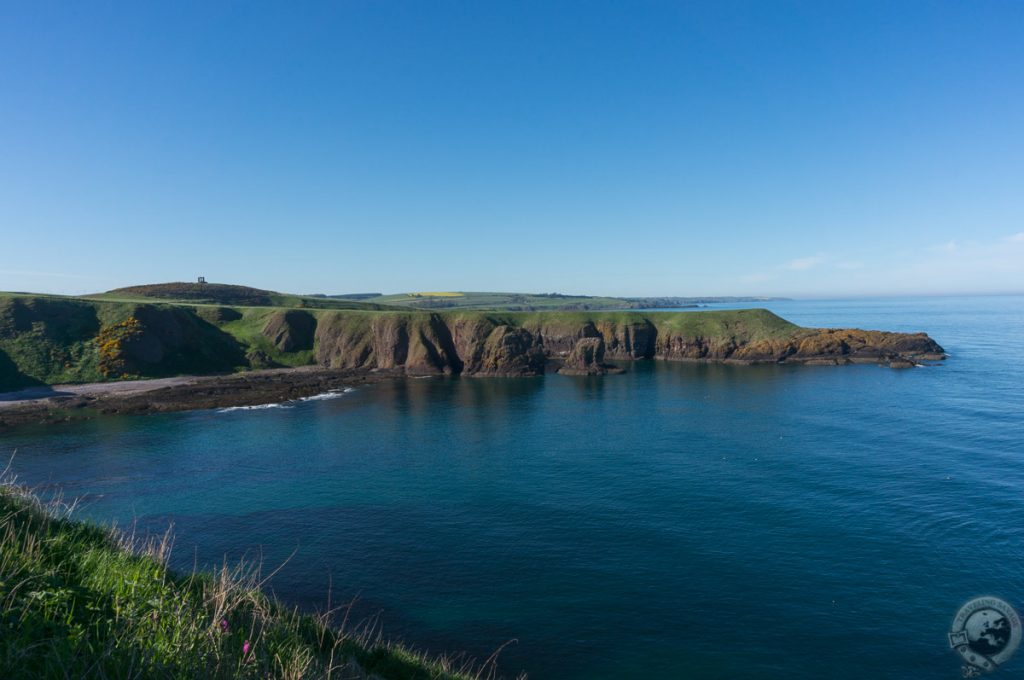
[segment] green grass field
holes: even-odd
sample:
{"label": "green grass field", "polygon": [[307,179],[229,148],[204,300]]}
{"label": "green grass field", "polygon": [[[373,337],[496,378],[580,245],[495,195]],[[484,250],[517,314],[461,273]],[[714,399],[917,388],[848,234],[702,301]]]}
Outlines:
{"label": "green grass field", "polygon": [[[390,306],[444,311],[453,309],[503,311],[602,311],[693,307],[703,304],[718,302],[755,302],[772,298],[698,297],[624,297],[565,295],[556,293],[542,294],[452,291],[448,292],[421,292],[385,295],[360,294],[348,299]],[[335,296],[331,299],[346,299],[346,296]]]}
{"label": "green grass field", "polygon": [[628,309],[637,306],[624,298],[510,293],[478,292],[426,292],[418,293],[397,294],[368,298],[364,302],[420,309],[442,310],[451,309],[513,311],[556,310],[578,309],[585,310]]}
{"label": "green grass field", "polygon": [[26,490],[0,479],[0,677],[9,680],[33,680],[49,678],[93,678],[98,679],[161,678],[187,680],[278,678],[379,678],[383,680],[468,680],[493,676],[493,668],[429,657],[383,640],[372,627],[347,624],[345,631],[330,624],[345,613],[326,611],[318,616],[301,614],[268,597],[261,588],[265,582],[255,565],[226,566],[214,573],[178,574],[165,566],[171,543],[169,536],[144,541],[112,529],[73,520],[69,508],[57,502],[44,503]]}

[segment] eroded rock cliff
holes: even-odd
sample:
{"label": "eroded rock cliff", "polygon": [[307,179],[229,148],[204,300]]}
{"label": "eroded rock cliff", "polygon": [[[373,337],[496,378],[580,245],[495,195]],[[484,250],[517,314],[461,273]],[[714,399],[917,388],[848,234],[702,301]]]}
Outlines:
{"label": "eroded rock cliff", "polygon": [[557,315],[553,314],[498,315],[386,314],[370,316],[341,312],[323,313],[316,334],[316,361],[330,367],[402,368],[414,374],[447,373],[500,376],[540,375],[553,358],[568,372],[599,373],[608,369],[604,362],[649,359],[746,363],[879,363],[910,362],[944,359],[943,349],[924,333],[909,334],[849,329],[811,329],[798,327],[765,310],[741,310],[732,312],[662,313],[645,318],[634,314]]}
{"label": "eroded rock cliff", "polygon": [[765,310],[652,313],[625,312],[449,313],[206,307],[24,296],[0,298],[0,390],[31,385],[173,375],[230,372],[238,369],[315,363],[327,367],[395,370],[414,375],[455,374],[483,376],[533,376],[561,367],[565,373],[607,373],[611,362],[651,359],[751,363],[877,363],[898,367],[944,358],[942,347],[926,335],[857,330],[801,328]]}
{"label": "eroded rock cliff", "polygon": [[565,375],[600,375],[617,372],[622,372],[622,368],[605,363],[606,348],[603,336],[580,338],[564,360],[563,365],[557,371]]}
{"label": "eroded rock cliff", "polygon": [[301,310],[279,310],[269,316],[261,331],[264,336],[268,338],[277,349],[287,352],[312,349],[314,344],[314,337],[317,321],[311,313]]}

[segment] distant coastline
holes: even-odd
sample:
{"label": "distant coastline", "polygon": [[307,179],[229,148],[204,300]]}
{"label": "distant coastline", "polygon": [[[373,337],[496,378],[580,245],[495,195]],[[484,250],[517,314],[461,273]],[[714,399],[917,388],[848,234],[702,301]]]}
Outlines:
{"label": "distant coastline", "polygon": [[[220,284],[163,284],[123,289],[84,298],[0,293],[0,392],[37,387],[46,406],[26,407],[27,399],[8,395],[0,423],[66,419],[94,412],[124,413],[250,405],[298,398],[396,375],[538,376],[554,372],[575,375],[598,375],[622,370],[614,362],[651,359],[731,363],[882,364],[900,368],[945,358],[943,348],[924,333],[803,328],[762,309],[673,312],[625,310],[512,312],[497,310],[421,310],[348,300],[317,299]],[[125,389],[125,381],[190,376],[158,384],[160,389]],[[49,395],[47,385],[89,385]],[[92,383],[119,385],[106,390]]]}
{"label": "distant coastline", "polygon": [[755,296],[716,296],[690,297],[668,296],[628,297],[578,295],[555,293],[539,294],[453,291],[449,292],[429,292],[385,295],[380,293],[358,293],[334,295],[315,295],[311,297],[327,299],[347,300],[417,309],[442,310],[541,311],[600,311],[668,309],[690,309],[709,304],[755,303],[788,300],[790,298]]}

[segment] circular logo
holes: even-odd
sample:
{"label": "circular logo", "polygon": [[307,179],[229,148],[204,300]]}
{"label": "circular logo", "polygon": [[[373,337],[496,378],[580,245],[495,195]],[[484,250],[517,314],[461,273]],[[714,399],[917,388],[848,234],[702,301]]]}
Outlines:
{"label": "circular logo", "polygon": [[981,597],[964,604],[956,614],[949,635],[950,645],[971,667],[991,672],[1010,659],[1021,642],[1022,632],[1021,621],[1016,611],[1005,601],[992,597]]}

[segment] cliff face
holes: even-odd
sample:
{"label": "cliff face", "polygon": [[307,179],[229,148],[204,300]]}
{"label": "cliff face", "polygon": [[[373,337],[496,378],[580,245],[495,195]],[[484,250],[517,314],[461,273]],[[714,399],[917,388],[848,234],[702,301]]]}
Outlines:
{"label": "cliff face", "polygon": [[601,375],[613,372],[622,372],[621,368],[605,363],[606,346],[603,337],[585,337],[579,339],[564,361],[558,372],[567,375]]}
{"label": "cliff face", "polygon": [[317,323],[316,318],[308,312],[300,310],[279,310],[269,316],[261,331],[263,335],[269,339],[278,350],[285,352],[312,349],[314,345],[314,335]]}
{"label": "cliff face", "polygon": [[316,361],[322,365],[337,368],[354,368],[363,367],[389,369],[400,368],[411,374],[463,373],[475,375],[504,376],[538,375],[544,372],[546,359],[541,342],[526,329],[496,322],[488,318],[447,320],[436,314],[396,314],[376,315],[369,318],[341,313],[329,313],[322,316],[316,331]]}
{"label": "cliff face", "polygon": [[[316,331],[316,361],[324,366],[337,367],[404,368],[409,374],[460,373],[471,375],[540,375],[551,361],[566,365],[568,372],[596,373],[604,360],[652,359],[752,363],[893,363],[943,359],[943,349],[924,333],[909,334],[849,329],[806,329],[791,324],[764,310],[744,310],[736,312],[685,313],[696,323],[680,323],[679,314],[664,313],[647,318],[603,319],[600,313],[581,319],[545,318],[543,314],[501,317],[387,314],[375,317],[368,323],[353,314],[331,313],[323,315]],[[719,314],[707,324],[700,314]]]}
{"label": "cliff face", "polygon": [[315,339],[317,363],[338,368],[354,368],[365,367],[391,369],[400,367],[410,374],[452,373],[462,371],[462,363],[455,349],[450,329],[435,315],[407,315],[397,314],[367,315],[349,315],[338,313],[329,313],[322,316],[317,325]]}
{"label": "cliff face", "polygon": [[651,359],[752,363],[762,362],[847,363],[868,362],[902,366],[944,357],[942,348],[926,335],[798,327],[765,310],[750,310],[644,314],[635,312],[525,313],[458,312],[454,313],[347,311],[171,305],[25,296],[0,298],[0,391],[28,385],[235,371],[244,368],[315,363],[326,367],[398,369],[413,375],[454,374],[485,376],[531,376],[562,367],[564,373],[597,374],[613,368],[603,362]]}

